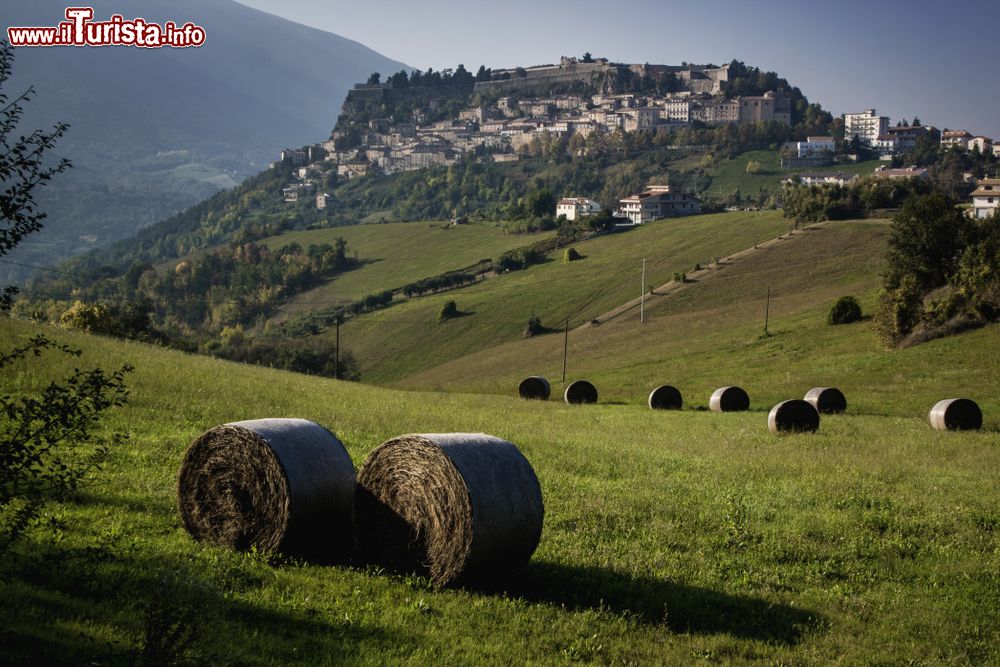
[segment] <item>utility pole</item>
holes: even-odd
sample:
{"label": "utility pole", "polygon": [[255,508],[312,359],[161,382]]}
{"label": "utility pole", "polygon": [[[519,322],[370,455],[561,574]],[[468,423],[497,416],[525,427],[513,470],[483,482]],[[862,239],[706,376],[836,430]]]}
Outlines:
{"label": "utility pole", "polygon": [[767,294],[766,307],[765,312],[765,316],[764,335],[767,336],[768,334],[769,307],[770,295],[770,288],[768,285]]}
{"label": "utility pole", "polygon": [[341,319],[339,313],[336,319],[336,338],[335,361],[335,378],[339,380],[340,378],[339,366],[340,348],[340,323]]}
{"label": "utility pole", "polygon": [[563,356],[562,377],[562,383],[565,384],[566,378],[567,361],[568,343],[569,318],[565,321],[564,336],[564,352]]}
{"label": "utility pole", "polygon": [[642,259],[642,264],[641,294],[640,299],[640,319],[641,323],[645,323],[644,314],[645,281],[646,263],[646,259]]}

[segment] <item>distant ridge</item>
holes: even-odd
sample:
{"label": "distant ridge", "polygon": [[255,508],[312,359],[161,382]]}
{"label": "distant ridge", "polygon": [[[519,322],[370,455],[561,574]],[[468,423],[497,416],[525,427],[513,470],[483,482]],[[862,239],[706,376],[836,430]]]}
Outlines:
{"label": "distant ridge", "polygon": [[[65,257],[125,237],[265,168],[281,148],[315,142],[329,135],[348,88],[374,71],[393,72],[408,67],[347,38],[294,23],[228,0],[94,0],[95,19],[105,20],[115,13],[159,23],[191,21],[206,28],[206,44],[198,49],[78,48],[17,48],[13,76],[4,89],[13,93],[34,84],[38,96],[28,106],[23,128],[33,129],[67,121],[71,126],[58,151],[72,160],[75,168],[47,187],[39,204],[49,215],[45,230],[32,238],[14,259],[31,264],[50,265]],[[67,3],[53,0],[5,6],[0,27],[25,25],[54,26],[61,20]],[[8,265],[0,268],[0,277],[17,280],[23,276]]]}

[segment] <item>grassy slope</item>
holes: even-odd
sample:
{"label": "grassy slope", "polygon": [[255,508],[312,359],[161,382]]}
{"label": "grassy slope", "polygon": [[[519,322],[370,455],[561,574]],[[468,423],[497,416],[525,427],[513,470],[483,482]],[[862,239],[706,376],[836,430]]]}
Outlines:
{"label": "grassy slope", "polygon": [[359,299],[369,294],[470,265],[481,259],[494,259],[507,250],[525,245],[549,236],[551,232],[528,235],[512,235],[504,233],[500,227],[485,223],[472,225],[450,226],[442,222],[427,223],[415,222],[372,225],[361,225],[318,230],[291,232],[261,240],[261,244],[277,247],[295,242],[305,247],[311,244],[333,243],[337,237],[343,237],[348,242],[348,251],[364,263],[359,269],[350,271],[320,287],[299,295],[283,308],[283,312],[297,312],[318,308],[324,305]]}
{"label": "grassy slope", "polygon": [[[846,393],[852,410],[881,414],[922,415],[939,399],[967,393],[995,415],[1000,409],[1000,398],[992,389],[1000,370],[1000,327],[993,327],[891,353],[878,346],[867,322],[835,327],[827,325],[824,318],[835,299],[848,293],[860,297],[865,313],[872,311],[889,226],[874,221],[829,223],[796,234],[726,265],[676,292],[647,300],[647,324],[639,325],[637,308],[598,327],[585,327],[569,334],[569,380],[584,376],[597,384],[603,400],[642,403],[650,390],[663,383],[679,386],[689,406],[706,406],[711,392],[719,386],[736,383],[747,389],[756,408],[762,410],[786,398],[799,397],[813,386],[838,386]],[[511,393],[523,376],[542,373],[554,381],[554,392],[560,392],[563,336],[551,335],[495,347],[410,376],[398,384],[408,387],[503,393]],[[772,290],[769,337],[762,337],[767,287]]]}
{"label": "grassy slope", "polygon": [[[402,392],[289,374],[66,332],[53,334],[87,350],[82,360],[50,356],[6,369],[0,375],[1,391],[29,391],[77,365],[134,363],[131,403],[109,426],[128,429],[133,437],[76,501],[49,508],[62,528],[39,532],[3,562],[0,615],[5,659],[14,662],[122,662],[141,645],[148,611],[175,602],[205,631],[189,656],[200,662],[252,664],[453,664],[494,663],[703,664],[758,661],[774,664],[996,663],[1000,658],[1000,448],[996,432],[949,434],[930,431],[923,419],[851,415],[825,419],[820,434],[774,438],[766,432],[764,414],[654,413],[636,406],[605,405],[583,408],[489,396]],[[357,464],[384,438],[407,432],[467,430],[493,433],[518,443],[537,471],[545,497],[547,523],[530,569],[505,594],[466,590],[431,591],[422,580],[363,569],[293,564],[271,567],[263,559],[196,545],[182,531],[174,509],[174,479],[183,449],[200,431],[222,422],[264,416],[296,416],[314,419],[338,433]],[[0,329],[10,343],[36,328],[3,320]],[[905,394],[887,392],[887,412],[906,409]]]}
{"label": "grassy slope", "polygon": [[[557,326],[570,315],[574,325],[586,321],[640,293],[641,259],[648,259],[647,285],[659,285],[669,281],[674,271],[690,271],[696,262],[703,263],[753,245],[755,241],[771,238],[788,229],[788,222],[777,212],[708,215],[661,221],[619,234],[599,237],[575,246],[585,259],[567,264],[561,261],[561,251],[553,254],[548,262],[520,272],[513,272],[463,289],[415,299],[351,320],[340,329],[345,348],[356,357],[365,382],[390,382],[475,351],[520,338],[528,319],[534,312],[546,326]],[[436,317],[444,301],[454,299],[465,316],[439,324]]]}
{"label": "grassy slope", "polygon": [[[743,196],[755,195],[763,188],[774,194],[780,191],[782,179],[801,172],[842,172],[850,174],[871,174],[875,168],[883,163],[876,160],[847,165],[837,165],[829,167],[784,169],[780,167],[780,157],[776,151],[752,151],[738,155],[732,159],[723,160],[711,170],[712,182],[704,195],[718,199],[727,196],[739,190]],[[759,161],[763,170],[757,174],[747,174],[746,165],[750,160]]]}

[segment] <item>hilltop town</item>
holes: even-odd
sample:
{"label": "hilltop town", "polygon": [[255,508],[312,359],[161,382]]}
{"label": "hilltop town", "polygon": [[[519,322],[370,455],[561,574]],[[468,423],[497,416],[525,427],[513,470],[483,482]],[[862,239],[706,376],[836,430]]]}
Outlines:
{"label": "hilltop town", "polygon": [[[646,130],[671,132],[694,121],[706,124],[772,122],[791,124],[791,100],[784,90],[768,91],[761,95],[727,97],[724,92],[731,65],[613,65],[603,58],[590,63],[563,56],[559,64],[491,71],[489,80],[475,81],[471,95],[481,103],[461,109],[456,116],[427,122],[436,105],[417,106],[408,114],[368,117],[364,127],[339,127],[323,146],[340,176],[351,178],[367,174],[371,170],[387,174],[453,163],[472,151],[497,162],[518,160],[519,152],[538,138],[587,137],[593,133]],[[397,78],[384,83],[357,84],[348,96],[344,108],[383,109],[385,101],[405,90]],[[541,88],[550,91],[562,87],[587,89],[576,94],[538,95],[530,93]],[[646,92],[623,92],[632,87]]]}
{"label": "hilltop town", "polygon": [[[926,178],[929,170],[911,156],[955,148],[985,156],[1000,156],[1000,143],[964,130],[942,130],[921,124],[917,117],[892,124],[874,108],[834,118],[773,73],[763,73],[736,61],[721,66],[688,64],[676,65],[618,64],[586,55],[581,59],[563,56],[558,64],[496,70],[481,69],[474,75],[460,66],[454,70],[396,73],[383,81],[378,73],[351,89],[330,139],[321,144],[282,152],[278,164],[291,165],[297,178],[283,189],[286,204],[314,196],[316,209],[325,210],[332,197],[322,189],[369,175],[389,175],[432,167],[447,167],[465,160],[507,163],[542,154],[553,143],[570,156],[584,156],[595,138],[639,132],[676,137],[684,128],[736,128],[735,132],[769,132],[780,138],[781,168],[804,170],[874,158],[886,163],[874,175],[889,178]],[[664,182],[652,182],[640,192],[623,193],[617,203],[604,202],[615,216],[639,223],[658,218],[697,213],[702,208],[695,192],[681,192]],[[857,174],[801,171],[784,176],[784,183],[847,185]],[[603,206],[577,193],[565,192],[557,211],[571,221]]]}

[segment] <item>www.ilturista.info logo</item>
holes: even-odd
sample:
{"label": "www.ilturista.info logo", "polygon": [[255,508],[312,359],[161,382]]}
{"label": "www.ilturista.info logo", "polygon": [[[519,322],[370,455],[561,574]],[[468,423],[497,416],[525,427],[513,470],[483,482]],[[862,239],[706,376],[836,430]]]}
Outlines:
{"label": "www.ilturista.info logo", "polygon": [[54,27],[7,27],[8,42],[13,46],[132,46],[144,48],[170,47],[175,48],[198,47],[205,43],[206,33],[204,28],[189,22],[179,26],[171,20],[161,25],[138,18],[127,20],[115,13],[108,21],[93,21],[94,11],[92,7],[70,7],[65,10],[65,20]]}

